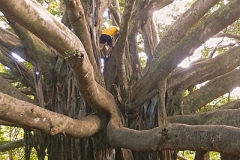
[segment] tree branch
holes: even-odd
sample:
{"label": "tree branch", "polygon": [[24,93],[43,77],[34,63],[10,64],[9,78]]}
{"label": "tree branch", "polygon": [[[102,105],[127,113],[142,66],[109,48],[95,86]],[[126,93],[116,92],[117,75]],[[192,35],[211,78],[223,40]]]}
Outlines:
{"label": "tree branch", "polygon": [[221,108],[224,109],[236,109],[240,108],[240,99],[237,100],[233,101],[232,101],[228,103],[223,105]]}
{"label": "tree branch", "polygon": [[20,139],[20,140],[13,141],[0,145],[0,152],[3,152],[15,149],[16,148],[23,147],[25,144],[24,139]]}
{"label": "tree branch", "polygon": [[183,37],[187,35],[187,33],[192,26],[197,23],[199,19],[203,17],[209,10],[212,7],[217,3],[218,3],[219,0],[210,0],[206,1],[202,0],[199,0],[194,3],[191,6],[183,15],[178,18],[176,22],[172,25],[171,26],[166,33],[161,39],[161,41],[158,45],[156,49],[154,59],[158,59],[161,55],[165,53],[166,54],[169,49],[180,41]]}
{"label": "tree branch", "polygon": [[[10,69],[9,73],[10,72],[12,76],[12,79],[16,81],[21,81],[23,85],[28,86],[33,86],[33,75],[31,71],[20,62],[13,58],[9,51],[4,49],[2,52],[4,54],[0,54],[0,61],[3,65],[9,67]],[[6,72],[5,75],[7,75]]]}
{"label": "tree branch", "polygon": [[[24,27],[44,41],[56,49],[68,62],[74,73],[77,82],[77,86],[81,93],[85,101],[92,107],[96,110],[103,114],[110,113],[113,120],[117,126],[121,120],[120,113],[117,105],[113,96],[108,92],[100,85],[96,83],[94,76],[93,68],[90,62],[82,44],[79,40],[71,31],[58,21],[37,3],[35,1],[27,0],[19,0],[17,4],[15,0],[3,0],[0,7],[0,10],[9,17],[10,17]],[[27,18],[29,13],[32,13],[31,19]],[[41,30],[38,28],[41,27]]]}
{"label": "tree branch", "polygon": [[[240,129],[235,127],[215,125],[200,125],[192,126],[180,124],[171,124],[155,128],[150,130],[138,131],[127,129],[123,130],[123,129],[116,128],[109,126],[108,131],[108,140],[111,146],[131,149],[135,151],[151,151],[174,150],[186,150],[184,149],[193,150],[212,150],[236,155],[240,155],[239,138],[240,140]],[[225,139],[229,139],[227,145]],[[146,141],[142,141],[143,138]]]}
{"label": "tree branch", "polygon": [[[152,67],[149,70],[137,84],[133,86],[133,92],[132,99],[133,101],[141,97],[148,92],[155,88],[156,84],[159,80],[159,79],[163,79],[171,73],[183,59],[189,56],[190,51],[198,47],[212,36],[214,35],[231,24],[240,17],[240,8],[233,6],[239,5],[240,1],[236,0],[233,0],[225,6],[220,8],[219,10],[214,13],[207,19],[200,24],[191,32],[188,35],[181,39],[182,40],[169,50],[164,53],[164,48],[163,50],[160,48],[156,49],[156,53],[163,53],[163,54],[152,63]],[[228,15],[230,16],[226,16],[226,12]],[[150,81],[153,83],[148,83]],[[143,85],[148,84],[150,85]]]}
{"label": "tree branch", "polygon": [[[5,15],[14,20],[34,34],[41,39],[50,45],[58,51],[65,57],[69,57],[74,55],[74,51],[77,50],[82,53],[86,55],[84,48],[82,44],[76,36],[67,28],[61,23],[56,20],[53,16],[40,6],[37,2],[29,0],[21,0],[16,2],[15,0],[2,0],[1,4],[0,9]],[[31,14],[31,18],[27,16],[30,12]]]}
{"label": "tree branch", "polygon": [[120,10],[119,4],[118,0],[114,0],[112,5],[110,6],[111,12],[112,16],[113,15],[112,19],[114,19],[114,20],[118,27],[119,26],[120,26],[121,21]]}
{"label": "tree branch", "polygon": [[49,88],[51,87],[52,79],[52,71],[54,67],[53,65],[55,60],[56,55],[52,53],[54,52],[48,47],[37,37],[15,22],[10,19],[8,19],[9,23],[14,30],[15,32],[21,40],[25,47],[27,48],[28,52],[27,57],[33,61],[35,66],[40,66],[41,70],[39,70],[44,76],[44,82],[45,82],[44,86]]}
{"label": "tree branch", "polygon": [[[224,125],[231,126],[235,127],[240,128],[240,119],[239,117],[240,109],[222,109],[218,110],[206,113],[202,113],[187,115],[177,115],[169,117],[167,119],[169,123],[180,123],[190,125]],[[240,108],[240,104],[238,100],[238,108]]]}
{"label": "tree branch", "polygon": [[95,71],[97,72],[98,70],[92,47],[89,30],[87,27],[86,17],[85,16],[83,7],[80,0],[65,0],[66,4],[67,7],[66,7],[69,19],[74,32],[76,35],[81,41],[88,55],[90,61]]}
{"label": "tree branch", "polygon": [[236,40],[238,43],[240,40],[240,36],[236,34],[230,33],[219,33],[214,36],[216,38],[221,37],[225,37],[232,38]]}
{"label": "tree branch", "polygon": [[26,59],[26,50],[24,46],[20,40],[16,35],[9,31],[0,27],[0,45],[6,48],[12,52],[17,53],[21,58]]}
{"label": "tree branch", "polygon": [[132,17],[132,11],[136,0],[128,0],[126,5],[125,6],[124,12],[121,21],[120,32],[118,40],[116,57],[117,61],[117,70],[119,82],[122,87],[124,93],[127,89],[128,91],[128,83],[126,69],[124,51],[127,43],[126,42],[127,37],[129,32],[128,33],[129,24],[130,26],[130,21]]}
{"label": "tree branch", "polygon": [[[181,69],[178,70],[169,76],[168,81],[168,88],[172,88],[175,90],[186,90],[189,86],[193,86],[197,84],[199,84],[205,81],[209,80],[226,73],[234,69],[238,66],[240,65],[240,47],[238,46],[237,46],[220,55],[215,57],[215,58],[205,60],[200,62],[194,63],[187,68]],[[207,74],[206,75],[207,71],[212,71]]]}
{"label": "tree branch", "polygon": [[9,84],[5,79],[0,76],[0,92],[4,93],[8,95],[18,99],[24,101],[34,104],[35,104],[35,102],[24,94],[14,87]]}
{"label": "tree branch", "polygon": [[183,98],[184,110],[184,114],[194,113],[195,112],[203,106],[220,96],[235,88],[236,87],[240,86],[240,80],[239,82],[240,76],[240,70],[238,69],[233,71],[216,78],[209,82],[198,90],[197,90],[189,95],[187,97]]}
{"label": "tree branch", "polygon": [[25,126],[29,128],[33,128],[41,130],[49,134],[53,135],[61,133],[74,137],[81,138],[86,138],[91,136],[95,134],[100,131],[103,127],[103,123],[99,116],[95,115],[90,115],[85,117],[80,120],[75,120],[67,116],[50,111],[32,104],[22,101],[16,99],[4,94],[0,91],[0,119]]}

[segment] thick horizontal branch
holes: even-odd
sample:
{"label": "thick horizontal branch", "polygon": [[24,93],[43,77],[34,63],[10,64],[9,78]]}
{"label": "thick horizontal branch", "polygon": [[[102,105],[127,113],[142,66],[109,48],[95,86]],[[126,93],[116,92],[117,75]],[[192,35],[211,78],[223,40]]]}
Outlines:
{"label": "thick horizontal branch", "polygon": [[[240,128],[240,119],[239,115],[240,113],[240,109],[223,109],[222,110],[218,110],[206,113],[200,113],[188,115],[179,115],[168,117],[167,119],[169,123],[179,123],[191,125],[226,125]],[[240,108],[240,104],[238,100],[238,104],[239,108]]]}
{"label": "thick horizontal branch", "polygon": [[0,91],[0,119],[14,123],[31,128],[38,129],[43,131],[49,134],[53,135],[61,133],[68,135],[72,137],[83,138],[89,137],[95,134],[101,130],[103,126],[102,120],[96,115],[90,115],[85,117],[80,120],[73,119],[64,115],[53,112],[37,106],[14,98],[4,94]]}
{"label": "thick horizontal branch", "polygon": [[[229,154],[240,155],[240,129],[238,128],[228,126],[204,125],[200,125],[192,126],[180,124],[171,124],[152,129],[151,130],[137,131],[125,128],[117,128],[108,124],[108,142],[113,146],[117,148],[127,148],[136,151],[149,151],[174,150],[195,150],[216,151]],[[228,143],[225,142],[228,141]]]}

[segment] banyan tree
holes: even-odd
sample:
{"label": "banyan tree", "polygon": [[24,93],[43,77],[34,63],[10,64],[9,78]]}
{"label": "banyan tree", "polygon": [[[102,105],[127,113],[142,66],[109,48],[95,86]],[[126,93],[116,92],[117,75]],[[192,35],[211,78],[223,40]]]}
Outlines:
{"label": "banyan tree", "polygon": [[[61,0],[60,2],[52,0],[0,0],[1,21],[7,23],[6,27],[0,27],[0,62],[5,71],[1,69],[0,98],[0,124],[24,128],[24,140],[19,143],[25,146],[25,159],[30,159],[32,149],[36,150],[38,158],[42,160],[46,157],[50,160],[114,160],[128,160],[132,159],[141,160],[160,159],[158,160],[185,159],[177,152],[187,150],[195,151],[195,159],[206,159],[209,150],[219,152],[221,159],[240,159],[240,103],[239,99],[231,99],[216,106],[213,102],[221,97],[240,85],[240,73],[239,69],[240,61],[240,30],[239,26],[240,8],[240,0],[200,0],[190,1],[185,12],[175,17],[174,21],[171,25],[159,26],[153,17],[153,13],[172,4],[175,0]],[[104,64],[101,60],[102,56],[99,41],[102,30],[107,24],[120,27],[120,33],[113,37],[114,45],[109,58]],[[199,59],[190,63],[189,67],[184,68],[178,65],[184,60],[197,52],[203,56]],[[210,38],[222,40],[212,47],[203,48]],[[138,56],[141,51],[148,59],[143,63]],[[24,61],[13,58],[13,53],[21,57]],[[61,4],[54,8],[52,4]]]}

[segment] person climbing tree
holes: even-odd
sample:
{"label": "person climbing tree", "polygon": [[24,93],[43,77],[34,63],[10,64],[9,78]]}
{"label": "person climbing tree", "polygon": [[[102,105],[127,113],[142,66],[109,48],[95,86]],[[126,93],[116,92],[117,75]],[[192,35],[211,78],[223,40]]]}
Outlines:
{"label": "person climbing tree", "polygon": [[115,26],[109,26],[109,27],[105,29],[102,31],[102,35],[100,37],[100,50],[102,51],[105,46],[105,44],[106,42],[109,47],[107,51],[108,52],[103,52],[103,57],[104,61],[107,61],[113,46],[112,41],[114,35],[119,33],[119,29],[120,31],[119,27]]}

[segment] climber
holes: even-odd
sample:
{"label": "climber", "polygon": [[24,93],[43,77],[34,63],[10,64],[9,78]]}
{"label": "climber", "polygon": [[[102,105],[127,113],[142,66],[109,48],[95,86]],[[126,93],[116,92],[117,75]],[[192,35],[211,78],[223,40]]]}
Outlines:
{"label": "climber", "polygon": [[110,55],[110,53],[112,49],[113,46],[112,41],[114,35],[119,33],[119,29],[120,31],[119,27],[115,26],[109,26],[109,27],[102,31],[102,34],[100,38],[100,50],[102,51],[105,46],[105,43],[107,43],[109,47],[107,51],[108,52],[105,52],[103,56],[104,56],[103,59],[106,60],[107,60]]}

